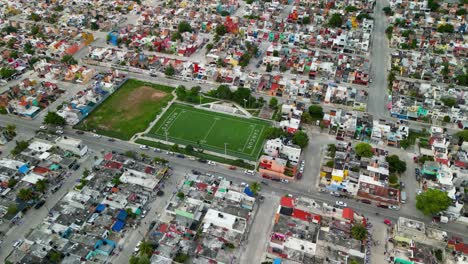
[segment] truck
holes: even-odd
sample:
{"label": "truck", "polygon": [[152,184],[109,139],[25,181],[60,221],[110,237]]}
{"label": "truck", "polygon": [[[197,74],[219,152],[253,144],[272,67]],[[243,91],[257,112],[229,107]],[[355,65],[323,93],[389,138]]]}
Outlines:
{"label": "truck", "polygon": [[402,191],[400,195],[401,199],[401,203],[404,203],[402,204],[406,203],[407,197],[407,196],[405,191]]}

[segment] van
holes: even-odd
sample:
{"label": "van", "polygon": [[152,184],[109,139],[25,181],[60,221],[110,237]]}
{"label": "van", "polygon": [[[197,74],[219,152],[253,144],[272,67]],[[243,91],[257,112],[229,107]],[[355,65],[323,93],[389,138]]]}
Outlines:
{"label": "van", "polygon": [[406,203],[407,195],[406,197],[406,192],[402,191],[401,194],[400,198],[401,196],[401,203]]}

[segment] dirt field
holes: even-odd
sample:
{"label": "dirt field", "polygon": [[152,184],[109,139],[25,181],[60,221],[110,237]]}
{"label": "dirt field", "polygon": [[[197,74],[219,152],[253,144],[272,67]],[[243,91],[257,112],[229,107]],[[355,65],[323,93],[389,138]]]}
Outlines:
{"label": "dirt field", "polygon": [[76,126],[81,129],[95,131],[102,134],[123,139],[129,139],[136,133],[144,131],[149,124],[161,110],[173,97],[170,93],[173,89],[170,87],[145,83],[135,80],[129,80],[118,90],[99,106],[83,121]]}

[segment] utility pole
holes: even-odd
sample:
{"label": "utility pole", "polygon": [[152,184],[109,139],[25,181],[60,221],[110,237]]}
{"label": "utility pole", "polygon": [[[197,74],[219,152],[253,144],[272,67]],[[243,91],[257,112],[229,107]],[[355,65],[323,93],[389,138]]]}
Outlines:
{"label": "utility pole", "polygon": [[228,143],[224,143],[225,149],[225,158],[226,160],[227,152],[227,147]]}
{"label": "utility pole", "polygon": [[165,131],[166,143],[168,142],[168,133],[167,128],[163,131]]}

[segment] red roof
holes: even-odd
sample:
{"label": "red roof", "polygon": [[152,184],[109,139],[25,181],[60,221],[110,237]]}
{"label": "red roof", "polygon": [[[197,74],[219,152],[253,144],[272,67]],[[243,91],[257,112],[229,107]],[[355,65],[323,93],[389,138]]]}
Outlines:
{"label": "red roof", "polygon": [[40,174],[44,174],[50,171],[49,169],[43,167],[37,166],[33,169],[34,174],[35,173]]}
{"label": "red roof", "polygon": [[342,217],[349,220],[353,221],[354,219],[354,211],[350,208],[344,208],[343,210]]}
{"label": "red roof", "polygon": [[279,85],[280,84],[274,83],[271,85],[271,90],[273,90],[273,91],[278,89]]}
{"label": "red roof", "polygon": [[294,200],[293,198],[284,196],[285,197],[282,197],[280,202],[281,206],[286,207],[293,208],[294,206]]}
{"label": "red roof", "polygon": [[124,166],[121,163],[113,161],[110,161],[106,163],[105,166],[107,168],[113,169],[117,169],[119,170]]}
{"label": "red roof", "polygon": [[311,221],[312,219],[312,214],[308,212],[298,209],[294,209],[292,215],[292,217],[305,221]]}
{"label": "red roof", "polygon": [[105,155],[104,158],[106,160],[111,160],[113,156],[113,154],[111,153],[109,153]]}
{"label": "red roof", "polygon": [[208,186],[208,184],[200,182],[199,181],[196,185],[197,189],[200,190],[201,190],[205,191]]}
{"label": "red roof", "polygon": [[165,233],[167,231],[168,225],[164,223],[165,224],[161,224],[159,228],[159,231]]}

